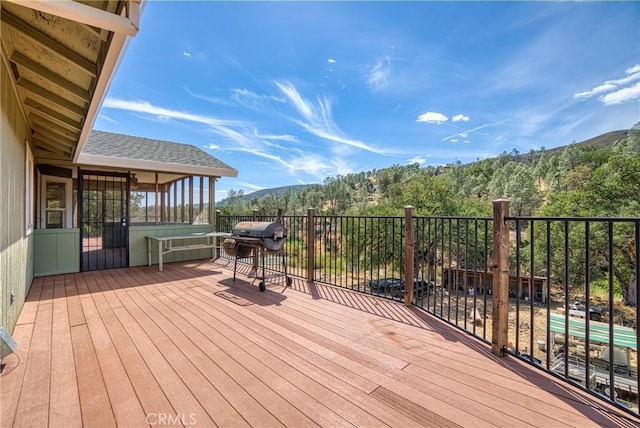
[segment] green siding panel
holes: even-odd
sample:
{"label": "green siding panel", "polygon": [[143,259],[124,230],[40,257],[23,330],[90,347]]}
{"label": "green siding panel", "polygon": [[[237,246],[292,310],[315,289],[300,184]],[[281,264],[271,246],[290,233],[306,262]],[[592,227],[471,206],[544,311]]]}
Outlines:
{"label": "green siding panel", "polygon": [[34,276],[43,276],[79,272],[80,268],[79,263],[79,229],[39,229],[34,231]]}

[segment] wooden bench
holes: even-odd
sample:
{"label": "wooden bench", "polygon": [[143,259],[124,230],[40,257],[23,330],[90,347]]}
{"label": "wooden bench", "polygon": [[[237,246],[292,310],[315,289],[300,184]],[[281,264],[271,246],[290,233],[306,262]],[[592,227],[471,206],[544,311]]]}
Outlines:
{"label": "wooden bench", "polygon": [[[163,271],[163,256],[172,252],[179,251],[206,249],[212,249],[212,257],[216,256],[215,251],[220,247],[216,243],[215,238],[231,236],[231,233],[217,232],[210,232],[206,233],[197,233],[185,235],[173,236],[146,236],[148,247],[148,265],[152,265],[152,251],[154,247],[153,241],[157,241],[159,271]],[[180,244],[178,243],[189,239],[189,243]],[[192,243],[195,241],[200,241],[204,239],[204,243]]]}

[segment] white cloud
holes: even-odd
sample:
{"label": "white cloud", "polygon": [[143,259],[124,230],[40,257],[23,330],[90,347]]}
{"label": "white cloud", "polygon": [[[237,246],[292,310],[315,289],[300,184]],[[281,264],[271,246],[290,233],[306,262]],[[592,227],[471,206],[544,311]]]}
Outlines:
{"label": "white cloud", "polygon": [[[608,80],[592,89],[574,94],[574,99],[583,99],[590,98],[597,95],[606,94],[600,97],[600,99],[605,105],[616,104],[635,98],[635,88],[637,85],[621,89],[618,88],[640,79],[640,64],[637,64],[628,68],[625,71],[626,76],[616,79]],[[622,99],[622,101],[617,101],[618,99]],[[614,102],[609,101],[614,99]]]}
{"label": "white cloud", "polygon": [[458,114],[458,115],[452,117],[452,121],[454,122],[463,121],[469,121],[470,119],[469,117],[462,114]]}
{"label": "white cloud", "polygon": [[426,112],[418,117],[416,121],[419,122],[423,122],[435,124],[439,124],[448,120],[448,117],[441,113],[435,112]]}
{"label": "white cloud", "polygon": [[596,95],[607,92],[611,91],[617,87],[615,84],[605,83],[594,88],[588,91],[581,92],[574,94],[574,99],[580,99],[589,98]]}
{"label": "white cloud", "polygon": [[391,72],[391,62],[390,57],[386,56],[379,59],[376,63],[365,75],[365,79],[370,88],[374,91],[378,91],[387,88],[389,84],[388,80]]}
{"label": "white cloud", "polygon": [[633,74],[637,72],[640,72],[640,64],[637,64],[625,70],[625,73],[628,74]]}
{"label": "white cloud", "polygon": [[330,58],[326,61],[330,64],[332,64],[336,63],[336,60],[335,60],[331,58]]}
{"label": "white cloud", "polygon": [[463,143],[467,144],[471,142],[469,140],[465,140],[464,139]]}
{"label": "white cloud", "polygon": [[450,139],[449,141],[452,143],[456,143],[460,140],[456,139]]}
{"label": "white cloud", "polygon": [[294,120],[294,122],[312,134],[329,141],[380,154],[385,152],[361,141],[352,139],[345,137],[333,121],[330,101],[325,98],[318,98],[315,103],[304,99],[297,90],[291,83],[285,81],[281,82],[276,81],[275,84],[289,100],[293,105],[295,109],[302,117],[305,121]]}
{"label": "white cloud", "polygon": [[191,53],[187,52],[188,51],[183,51],[183,56],[188,57],[192,57]]}
{"label": "white cloud", "polygon": [[631,101],[636,99],[640,99],[640,81],[634,85],[630,87],[624,88],[614,92],[612,92],[601,97],[601,101],[606,105],[611,105],[620,104],[624,102]]}
{"label": "white cloud", "polygon": [[216,150],[220,149],[220,146],[216,144],[212,143],[208,144],[210,145],[204,146],[204,147],[210,150]]}
{"label": "white cloud", "polygon": [[425,158],[421,156],[417,156],[413,158],[408,160],[408,164],[413,164],[417,163],[421,165],[425,164],[427,162],[426,158]]}

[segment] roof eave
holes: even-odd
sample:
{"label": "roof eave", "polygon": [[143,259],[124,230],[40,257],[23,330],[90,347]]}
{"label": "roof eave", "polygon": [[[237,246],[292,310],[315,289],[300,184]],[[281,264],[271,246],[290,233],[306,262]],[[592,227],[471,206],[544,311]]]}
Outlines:
{"label": "roof eave", "polygon": [[[93,128],[97,115],[106,95],[109,86],[126,51],[130,39],[127,35],[128,31],[114,32],[99,76],[97,81],[95,90],[88,109],[73,157],[73,162],[78,164],[80,154],[88,136]],[[139,18],[144,2],[140,0],[140,9],[135,8],[137,0],[129,0],[129,5],[136,11],[135,15],[130,18],[137,29]]]}
{"label": "roof eave", "polygon": [[115,168],[130,170],[142,170],[146,171],[172,173],[191,175],[211,176],[218,177],[237,177],[238,171],[232,168],[218,168],[199,166],[194,166],[168,162],[161,162],[148,160],[136,159],[135,160],[111,156],[97,155],[85,153],[81,153],[76,163],[92,166]]}

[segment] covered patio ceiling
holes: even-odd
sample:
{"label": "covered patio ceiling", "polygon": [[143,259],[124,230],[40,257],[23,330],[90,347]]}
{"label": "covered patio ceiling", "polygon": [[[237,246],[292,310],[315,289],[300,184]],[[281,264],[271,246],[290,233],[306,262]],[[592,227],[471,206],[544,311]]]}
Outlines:
{"label": "covered patio ceiling", "polygon": [[102,1],[42,0],[35,1],[3,0],[1,4],[1,54],[3,63],[10,71],[11,79],[19,101],[19,108],[30,130],[31,141],[37,163],[53,163],[61,165],[74,163],[92,127],[96,115],[121,55],[125,51],[127,37],[135,35],[138,31],[141,0]]}

